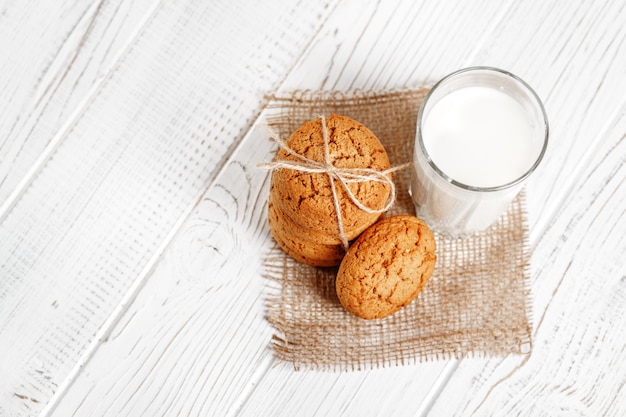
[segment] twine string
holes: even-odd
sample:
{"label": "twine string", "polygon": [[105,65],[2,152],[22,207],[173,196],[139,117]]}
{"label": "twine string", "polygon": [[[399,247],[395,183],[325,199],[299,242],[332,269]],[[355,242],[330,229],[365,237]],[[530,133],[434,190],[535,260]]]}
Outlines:
{"label": "twine string", "polygon": [[[289,169],[311,174],[322,173],[328,176],[332,193],[334,208],[337,214],[338,230],[339,237],[345,250],[350,246],[345,231],[335,181],[339,182],[352,202],[360,209],[370,214],[382,214],[391,208],[396,198],[396,188],[394,183],[387,175],[410,166],[410,162],[381,171],[370,168],[348,167],[335,167],[332,162],[329,145],[330,140],[325,117],[320,115],[323,134],[324,158],[322,162],[310,159],[292,150],[279,136],[272,128],[267,128],[270,139],[276,142],[280,147],[298,160],[275,160],[271,162],[265,162],[258,165],[262,169],[274,170]],[[373,209],[363,204],[351,190],[348,184],[353,183],[359,183],[372,181],[389,185],[390,193],[384,206],[379,209]]]}
{"label": "twine string", "polygon": [[[334,182],[335,175],[329,173],[328,176],[332,192],[334,206],[337,216],[339,236],[345,251],[347,251],[349,245],[345,231],[337,194]],[[324,150],[324,160],[326,168],[333,167],[328,171],[330,172],[335,169],[335,168],[331,160],[329,148],[329,137],[326,124],[326,120],[324,116],[321,116],[321,120],[323,136]]]}

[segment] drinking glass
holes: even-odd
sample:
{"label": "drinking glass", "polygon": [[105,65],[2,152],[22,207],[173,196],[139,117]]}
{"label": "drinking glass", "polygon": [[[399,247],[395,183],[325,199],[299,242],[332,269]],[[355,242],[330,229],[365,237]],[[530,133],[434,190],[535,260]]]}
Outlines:
{"label": "drinking glass", "polygon": [[545,110],[539,97],[527,83],[509,72],[494,67],[470,67],[454,72],[435,84],[423,101],[418,115],[411,187],[411,195],[418,214],[436,231],[448,237],[463,237],[485,230],[500,217],[540,163],[547,149],[549,128]]}

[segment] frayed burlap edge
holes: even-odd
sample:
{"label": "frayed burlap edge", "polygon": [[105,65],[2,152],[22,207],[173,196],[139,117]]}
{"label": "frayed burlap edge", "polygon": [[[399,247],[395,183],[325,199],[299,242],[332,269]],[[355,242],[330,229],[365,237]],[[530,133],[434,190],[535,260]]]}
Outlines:
{"label": "frayed burlap edge", "polygon": [[[266,255],[265,270],[267,286],[266,307],[267,318],[276,330],[272,343],[276,357],[293,364],[294,368],[353,370],[469,356],[500,356],[529,352],[532,346],[531,331],[528,230],[524,194],[522,192],[498,222],[485,232],[465,239],[450,239],[437,235],[437,267],[430,281],[416,300],[399,312],[385,319],[366,321],[349,314],[340,305],[334,289],[335,268],[316,268],[296,262],[276,246]],[[429,88],[423,87],[418,89],[386,92],[353,91],[349,92],[300,91],[268,97],[268,124],[285,139],[304,122],[320,115],[341,114],[349,116],[369,127],[379,138],[388,152],[392,166],[411,161],[418,108]],[[409,169],[394,175],[399,198],[388,214],[415,213],[409,194]]]}

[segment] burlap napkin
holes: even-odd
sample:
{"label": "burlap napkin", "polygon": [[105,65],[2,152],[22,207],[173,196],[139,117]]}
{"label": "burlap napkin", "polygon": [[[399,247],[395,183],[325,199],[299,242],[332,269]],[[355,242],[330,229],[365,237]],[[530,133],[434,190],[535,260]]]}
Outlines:
{"label": "burlap napkin", "polygon": [[[528,233],[524,200],[520,194],[496,225],[479,235],[465,239],[448,239],[437,235],[437,267],[427,286],[412,303],[399,312],[384,319],[369,321],[352,316],[343,309],[335,293],[335,268],[316,268],[296,262],[276,246],[266,257],[266,274],[268,278],[267,318],[277,331],[272,341],[276,357],[292,363],[296,369],[307,368],[357,369],[435,359],[458,358],[467,355],[502,355],[528,352],[531,347],[531,327],[529,321],[529,254],[527,244]],[[270,115],[267,122],[285,139],[304,122],[319,116],[335,113],[349,116],[370,128],[385,146],[393,166],[411,161],[418,108],[428,89],[387,92],[296,92],[282,96],[269,96]],[[409,169],[394,174],[399,197],[389,214],[416,214],[409,195]]]}

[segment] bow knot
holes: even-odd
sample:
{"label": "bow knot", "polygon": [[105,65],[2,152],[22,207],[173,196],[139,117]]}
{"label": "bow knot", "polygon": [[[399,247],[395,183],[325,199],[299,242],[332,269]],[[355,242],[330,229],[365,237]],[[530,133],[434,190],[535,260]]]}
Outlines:
{"label": "bow knot", "polygon": [[[292,150],[273,130],[269,129],[270,139],[278,143],[280,147],[290,155],[296,158],[296,160],[277,160],[259,164],[260,168],[272,170],[289,169],[311,174],[316,173],[326,174],[329,178],[333,199],[334,207],[337,214],[339,236],[345,251],[349,245],[344,229],[338,198],[335,181],[340,183],[350,199],[358,208],[370,214],[384,213],[395,203],[396,193],[395,185],[388,175],[393,172],[407,167],[409,163],[381,171],[370,168],[352,167],[335,167],[332,162],[329,149],[329,140],[325,116],[320,116],[322,125],[324,148],[324,161],[318,161],[308,158]],[[379,209],[370,208],[363,204],[350,189],[348,184],[358,182],[373,181],[389,185],[390,194],[384,206]]]}

